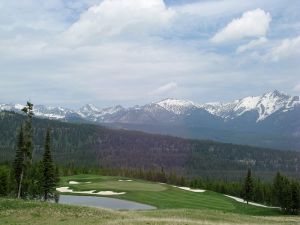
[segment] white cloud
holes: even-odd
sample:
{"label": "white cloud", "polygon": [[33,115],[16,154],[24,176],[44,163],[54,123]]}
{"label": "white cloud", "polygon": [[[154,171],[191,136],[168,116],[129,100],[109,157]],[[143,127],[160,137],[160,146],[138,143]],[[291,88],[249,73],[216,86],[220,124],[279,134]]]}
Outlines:
{"label": "white cloud", "polygon": [[177,88],[178,86],[178,84],[174,82],[169,82],[171,83],[168,83],[158,88],[151,92],[150,91],[150,95],[162,95],[167,93]]}
{"label": "white cloud", "polygon": [[272,60],[277,61],[284,58],[288,58],[300,54],[300,35],[296,37],[289,39],[285,39],[277,46],[272,49],[268,56],[272,59]]}
{"label": "white cloud", "polygon": [[265,36],[269,28],[269,25],[271,21],[271,15],[267,12],[261,9],[257,9],[252,11],[248,11],[243,14],[242,17],[232,20],[226,27],[217,32],[211,40],[215,43],[220,43],[233,41],[249,37],[261,37]]}
{"label": "white cloud", "polygon": [[[0,102],[21,102],[30,98],[37,103],[62,105],[68,104],[76,107],[88,102],[101,105],[124,104],[130,105],[150,102],[161,97],[173,97],[201,101],[205,98],[210,101],[222,98],[235,98],[240,93],[274,88],[274,84],[267,84],[279,79],[278,88],[285,88],[298,83],[299,62],[270,64],[266,61],[255,61],[255,67],[247,54],[234,55],[231,49],[215,46],[210,41],[211,33],[218,29],[221,21],[229,21],[247,11],[258,8],[264,9],[273,15],[272,37],[262,50],[266,51],[273,45],[274,39],[283,39],[285,34],[298,35],[296,27],[292,31],[285,26],[285,32],[276,28],[279,20],[288,24],[299,21],[298,8],[281,0],[253,0],[249,1],[227,0],[194,1],[189,5],[185,3],[173,5],[174,1],[149,0],[55,0],[51,1],[37,0],[0,0],[0,78]],[[243,40],[244,43],[264,37],[259,35],[249,40]],[[261,26],[261,21],[257,21],[257,26]],[[295,0],[286,0],[290,3]],[[248,48],[255,44],[250,44]],[[150,95],[151,90],[154,94]]]}
{"label": "white cloud", "polygon": [[298,92],[300,92],[300,83],[296,85],[293,89],[293,91]]}
{"label": "white cloud", "polygon": [[268,39],[264,37],[261,37],[261,38],[254,40],[253,40],[248,43],[244,45],[239,46],[236,51],[236,53],[241,53],[263,45],[268,42]]}
{"label": "white cloud", "polygon": [[65,32],[64,39],[67,39],[67,42],[81,43],[82,42],[96,42],[100,40],[104,37],[111,37],[126,33],[130,36],[142,36],[146,34],[150,34],[158,31],[168,25],[170,21],[173,17],[175,12],[171,9],[167,8],[163,0],[103,0],[101,3],[90,8],[80,16],[80,19],[75,23]]}

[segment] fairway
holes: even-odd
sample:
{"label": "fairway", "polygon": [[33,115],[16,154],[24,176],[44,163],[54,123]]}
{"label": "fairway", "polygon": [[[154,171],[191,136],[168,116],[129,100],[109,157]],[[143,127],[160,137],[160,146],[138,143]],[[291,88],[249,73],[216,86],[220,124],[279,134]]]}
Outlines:
{"label": "fairway", "polygon": [[[69,186],[72,190],[79,191],[88,191],[92,190],[101,191],[118,191],[127,192],[123,195],[111,196],[110,197],[133,201],[150,205],[157,207],[159,209],[191,209],[214,210],[229,213],[235,213],[262,216],[279,215],[282,213],[277,209],[273,209],[253,206],[238,202],[221,194],[209,191],[205,191],[204,193],[198,193],[182,190],[176,187],[171,186],[171,185],[148,182],[140,180],[124,181],[128,178],[116,177],[110,177],[91,175],[76,175],[78,176],[64,177],[62,179],[60,185],[65,187]],[[69,184],[70,181],[75,181],[80,183],[78,184]]]}
{"label": "fairway", "polygon": [[127,192],[134,191],[152,191],[150,192],[157,191],[163,191],[167,189],[163,185],[157,184],[146,183],[133,181],[132,182],[122,181],[101,181],[103,182],[91,183],[87,183],[75,185],[68,185],[72,188],[71,189],[83,191],[88,190],[100,190],[98,191],[105,190],[112,190],[113,186],[113,190],[124,191],[129,191]]}

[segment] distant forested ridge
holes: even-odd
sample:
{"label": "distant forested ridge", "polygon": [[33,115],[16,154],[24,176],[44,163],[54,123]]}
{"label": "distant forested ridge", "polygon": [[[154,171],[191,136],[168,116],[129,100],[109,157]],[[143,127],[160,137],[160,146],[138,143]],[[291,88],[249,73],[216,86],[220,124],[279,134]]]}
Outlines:
{"label": "distant forested ridge", "polygon": [[[168,172],[173,171],[189,177],[203,176],[230,179],[235,179],[241,177],[249,167],[253,172],[263,177],[272,177],[278,170],[292,176],[299,176],[300,160],[300,154],[296,152],[273,150],[247,146],[220,143],[208,141],[191,140],[168,136],[150,134],[132,131],[111,129],[96,125],[68,123],[45,119],[33,118],[35,148],[33,152],[34,159],[40,159],[43,152],[43,143],[47,128],[51,126],[52,132],[52,141],[54,158],[57,163],[67,165],[96,167],[100,166],[104,168],[118,168],[141,169],[145,170],[162,168]],[[24,118],[22,115],[11,112],[0,112],[0,162],[11,161],[15,154],[15,146],[18,130]]]}

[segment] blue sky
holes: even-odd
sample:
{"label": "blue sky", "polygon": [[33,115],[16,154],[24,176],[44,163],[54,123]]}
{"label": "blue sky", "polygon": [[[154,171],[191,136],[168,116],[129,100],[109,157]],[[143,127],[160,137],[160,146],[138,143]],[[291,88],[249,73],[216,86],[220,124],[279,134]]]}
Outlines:
{"label": "blue sky", "polygon": [[98,106],[108,106],[117,104],[128,105],[143,104],[170,97],[191,100],[197,102],[228,101],[250,95],[257,95],[276,89],[295,95],[300,95],[300,67],[299,63],[300,49],[300,2],[296,0],[174,0],[56,0],[49,1],[37,0],[1,0],[0,5],[0,103],[16,102],[21,103],[29,99],[37,104],[60,105],[75,108],[87,103],[92,103]]}

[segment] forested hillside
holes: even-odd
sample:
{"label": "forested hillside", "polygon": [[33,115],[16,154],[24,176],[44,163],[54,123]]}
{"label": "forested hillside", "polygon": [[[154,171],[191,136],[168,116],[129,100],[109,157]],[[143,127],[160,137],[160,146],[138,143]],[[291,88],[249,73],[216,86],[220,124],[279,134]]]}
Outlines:
{"label": "forested hillside", "polygon": [[[249,167],[256,173],[266,177],[273,176],[278,170],[290,175],[297,176],[300,165],[300,154],[296,152],[290,152],[266,149],[247,146],[218,143],[210,141],[205,141],[191,140],[167,136],[149,134],[131,131],[110,129],[96,125],[67,123],[44,119],[39,119],[35,118],[33,121],[34,131],[34,140],[36,148],[33,153],[35,159],[41,157],[45,133],[48,127],[52,128],[53,151],[56,162],[60,164],[83,166],[97,166],[114,168],[149,169],[163,169],[168,172],[174,171],[189,176],[199,176],[222,177],[225,179],[232,179],[240,177]],[[17,132],[20,125],[24,118],[22,115],[10,112],[0,112],[0,161],[12,160],[15,154],[15,147]]]}

